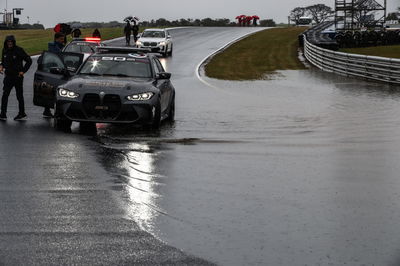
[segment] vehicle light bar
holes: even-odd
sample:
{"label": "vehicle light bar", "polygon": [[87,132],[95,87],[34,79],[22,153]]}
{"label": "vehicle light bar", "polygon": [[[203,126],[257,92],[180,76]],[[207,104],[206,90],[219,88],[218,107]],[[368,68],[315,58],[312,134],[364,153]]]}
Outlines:
{"label": "vehicle light bar", "polygon": [[90,37],[87,37],[83,38],[73,38],[72,41],[81,41],[86,42],[84,41],[89,42],[101,42],[101,38]]}
{"label": "vehicle light bar", "polygon": [[95,48],[97,53],[106,53],[110,52],[121,53],[135,53],[133,52],[140,53],[151,53],[151,49],[147,48],[143,48],[127,47],[122,47],[104,46],[100,47],[100,46]]}
{"label": "vehicle light bar", "polygon": [[100,42],[101,40],[101,38],[93,37],[87,37],[83,40],[91,42]]}

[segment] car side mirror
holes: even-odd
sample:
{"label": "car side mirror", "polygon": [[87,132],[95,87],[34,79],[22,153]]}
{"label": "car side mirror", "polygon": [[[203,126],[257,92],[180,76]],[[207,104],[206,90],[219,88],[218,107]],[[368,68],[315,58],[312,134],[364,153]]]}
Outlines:
{"label": "car side mirror", "polygon": [[170,79],[171,77],[171,73],[165,72],[161,72],[157,74],[157,79]]}
{"label": "car side mirror", "polygon": [[167,39],[171,39],[171,36],[169,35],[168,34]]}

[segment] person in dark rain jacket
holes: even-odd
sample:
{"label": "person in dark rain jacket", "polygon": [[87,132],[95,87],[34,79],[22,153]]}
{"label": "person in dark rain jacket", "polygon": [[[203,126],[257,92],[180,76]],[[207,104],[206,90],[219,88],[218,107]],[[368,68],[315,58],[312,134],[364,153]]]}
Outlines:
{"label": "person in dark rain jacket", "polygon": [[76,29],[73,29],[71,33],[73,39],[74,38],[79,38],[82,34],[81,30],[78,28],[74,28]]}
{"label": "person in dark rain jacket", "polygon": [[132,27],[132,32],[134,39],[134,43],[136,46],[136,43],[138,39],[139,30],[139,26],[135,23],[134,24]]}
{"label": "person in dark rain jacket", "polygon": [[99,30],[97,28],[93,31],[92,36],[92,37],[97,38],[101,38],[101,34]]}
{"label": "person in dark rain jacket", "polygon": [[[57,53],[61,53],[64,47],[65,34],[64,36],[64,34],[60,32],[56,32],[54,36],[54,41],[48,43],[48,51],[50,52]],[[46,118],[52,118],[53,116],[50,109],[51,108],[45,107],[43,114],[43,117]]]}
{"label": "person in dark rain jacket", "polygon": [[24,51],[24,49],[16,45],[16,38],[12,35],[8,35],[5,40],[4,45],[2,52],[2,58],[0,66],[0,73],[4,73],[5,75],[3,82],[4,86],[1,107],[0,120],[7,120],[7,115],[6,117],[8,102],[8,98],[13,87],[15,87],[17,99],[19,103],[19,111],[18,115],[13,120],[21,120],[27,117],[26,116],[23,93],[23,83],[24,75],[29,69],[32,63],[30,56]]}
{"label": "person in dark rain jacket", "polygon": [[131,26],[129,22],[128,21],[125,27],[124,26],[124,30],[126,41],[126,45],[129,46],[130,44],[130,40],[132,32],[132,30]]}
{"label": "person in dark rain jacket", "polygon": [[59,32],[56,32],[54,36],[54,41],[49,43],[48,44],[48,51],[51,52],[57,53],[61,53],[64,47],[64,42],[65,36],[63,33]]}

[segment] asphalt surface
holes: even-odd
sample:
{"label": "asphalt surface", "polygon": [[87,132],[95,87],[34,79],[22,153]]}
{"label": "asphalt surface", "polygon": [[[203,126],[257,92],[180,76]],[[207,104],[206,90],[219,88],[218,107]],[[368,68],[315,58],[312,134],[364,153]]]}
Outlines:
{"label": "asphalt surface", "polygon": [[[162,59],[164,65],[173,75],[172,80],[176,89],[176,122],[172,125],[165,123],[159,131],[151,132],[135,127],[123,127],[98,124],[96,136],[84,136],[75,123],[71,135],[52,130],[51,121],[41,118],[41,109],[31,105],[32,69],[27,75],[25,85],[29,120],[25,122],[10,121],[0,124],[0,184],[0,264],[205,264],[212,262],[222,265],[400,265],[398,226],[400,215],[399,147],[400,88],[332,75],[315,70],[278,72],[271,80],[248,82],[224,82],[205,78],[203,83],[197,78],[196,67],[205,57],[233,39],[255,29],[251,28],[191,28],[172,31],[175,52],[172,58]],[[9,117],[15,115],[17,109],[14,92],[10,97]]]}

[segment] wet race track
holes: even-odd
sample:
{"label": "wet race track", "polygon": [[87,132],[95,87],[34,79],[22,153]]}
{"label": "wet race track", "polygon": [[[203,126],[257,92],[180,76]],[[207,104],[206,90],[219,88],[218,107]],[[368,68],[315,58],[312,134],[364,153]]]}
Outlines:
{"label": "wet race track", "polygon": [[288,71],[277,73],[271,80],[239,83],[197,78],[196,67],[204,58],[228,42],[254,30],[250,28],[194,28],[173,30],[174,56],[161,60],[172,77],[176,92],[176,123],[163,125],[159,131],[151,132],[135,127],[123,127],[98,124],[96,137],[80,133],[78,124],[74,124],[71,134],[54,131],[52,122],[41,117],[42,109],[32,106],[32,80],[35,62],[25,79],[25,94],[29,119],[25,122],[11,121],[17,110],[14,90],[11,95],[7,122],[0,124],[1,153],[0,158],[0,264],[149,264],[162,264],[279,265],[400,265],[400,238],[398,232],[400,217],[400,88],[327,74],[314,69],[302,71]]}

